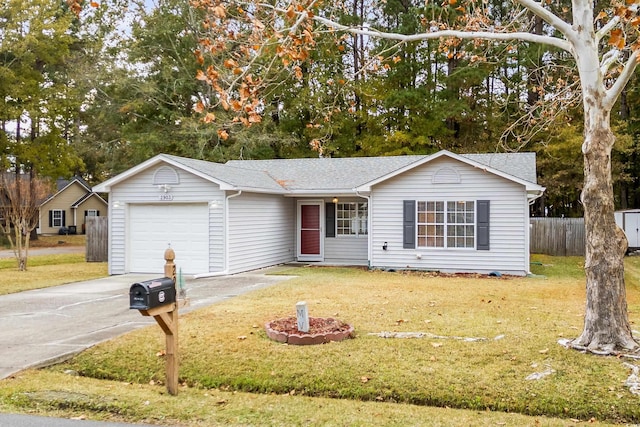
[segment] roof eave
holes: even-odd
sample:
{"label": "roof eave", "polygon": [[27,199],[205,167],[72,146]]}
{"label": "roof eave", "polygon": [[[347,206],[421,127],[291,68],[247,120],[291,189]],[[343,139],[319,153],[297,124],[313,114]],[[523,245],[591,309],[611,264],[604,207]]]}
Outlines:
{"label": "roof eave", "polygon": [[289,197],[340,197],[345,197],[357,195],[358,192],[357,189],[336,188],[334,189],[305,189],[289,190],[286,195]]}
{"label": "roof eave", "polygon": [[220,185],[220,189],[226,191],[241,191],[246,192],[266,194],[279,195],[288,195],[289,191],[285,189],[280,190],[276,189],[256,187],[246,186]]}
{"label": "roof eave", "polygon": [[105,206],[109,204],[104,200],[101,196],[94,192],[90,192],[77,201],[70,206],[73,208],[77,208],[79,207],[93,197],[97,197]]}

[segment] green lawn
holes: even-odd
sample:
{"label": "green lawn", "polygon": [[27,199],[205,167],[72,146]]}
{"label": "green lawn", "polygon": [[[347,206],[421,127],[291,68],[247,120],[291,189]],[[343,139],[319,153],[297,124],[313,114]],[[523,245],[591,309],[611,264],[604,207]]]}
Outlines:
{"label": "green lawn", "polygon": [[29,256],[27,271],[19,271],[15,258],[0,259],[0,274],[2,278],[0,282],[0,295],[60,285],[73,282],[93,279],[107,276],[107,263],[86,263],[84,254],[60,254],[56,255]]}
{"label": "green lawn", "polygon": [[[585,423],[640,423],[640,400],[624,384],[631,372],[622,359],[581,354],[557,345],[558,339],[576,337],[581,331],[584,306],[584,277],[581,258],[558,258],[535,256],[533,268],[534,278],[445,277],[418,273],[405,274],[334,268],[299,268],[284,272],[299,276],[277,286],[240,296],[180,317],[180,392],[177,397],[167,396],[164,385],[164,337],[159,327],[145,328],[85,351],[70,361],[43,371],[29,371],[0,383],[0,410],[18,411],[189,426],[230,425],[570,425]],[[316,346],[288,346],[267,339],[262,325],[269,320],[294,314],[296,301],[306,300],[312,316],[335,317],[355,325],[356,339]],[[630,319],[634,324],[640,320],[640,258],[627,258],[627,282]],[[427,332],[444,338],[381,338],[374,334],[382,332]],[[549,372],[539,380],[527,379],[531,374]],[[473,342],[456,338],[482,338]],[[65,371],[81,374],[70,377]]]}

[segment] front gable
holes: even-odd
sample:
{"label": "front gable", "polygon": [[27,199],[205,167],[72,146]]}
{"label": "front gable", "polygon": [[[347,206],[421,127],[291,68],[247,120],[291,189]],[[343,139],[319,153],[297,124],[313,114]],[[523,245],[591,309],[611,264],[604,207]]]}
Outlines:
{"label": "front gable", "polygon": [[[493,175],[524,186],[531,194],[541,194],[545,189],[534,182],[515,175],[518,173],[517,165],[513,165],[510,169],[512,169],[514,174],[510,174],[477,161],[471,158],[454,154],[445,150],[443,150],[433,155],[428,156],[377,178],[373,180],[363,184],[356,188],[357,191],[366,192],[371,191],[372,187],[396,177],[422,169],[426,166],[431,165],[435,165],[435,170],[429,169],[431,174],[428,181],[434,184],[448,184],[461,183],[462,178],[459,171],[464,170],[468,171],[472,168],[487,174]],[[480,159],[485,157],[477,156]],[[502,158],[507,155],[501,155]]]}
{"label": "front gable", "polygon": [[467,271],[484,272],[499,271],[522,275],[528,273],[528,201],[527,186],[519,181],[492,172],[449,156],[441,156],[387,178],[371,186],[372,267],[402,269],[410,268],[443,271]]}
{"label": "front gable", "polygon": [[[110,198],[121,203],[160,203],[179,202],[210,201],[214,198],[221,198],[223,193],[221,189],[225,184],[183,167],[181,165],[161,160],[136,171],[111,182],[108,186],[111,195]],[[100,191],[106,184],[101,184],[94,187],[94,191]]]}
{"label": "front gable", "polygon": [[[106,214],[107,203],[82,182],[79,179],[75,178],[57,192],[42,203],[40,207],[39,234],[55,234],[59,233],[61,229],[67,229],[71,227],[75,227],[76,232],[81,232],[84,224],[84,216],[91,214],[96,216]],[[77,209],[82,206],[88,211],[78,214]]]}
{"label": "front gable", "polygon": [[90,193],[90,189],[87,188],[78,181],[74,179],[73,181],[49,198],[41,205],[43,209],[69,209],[77,200]]}

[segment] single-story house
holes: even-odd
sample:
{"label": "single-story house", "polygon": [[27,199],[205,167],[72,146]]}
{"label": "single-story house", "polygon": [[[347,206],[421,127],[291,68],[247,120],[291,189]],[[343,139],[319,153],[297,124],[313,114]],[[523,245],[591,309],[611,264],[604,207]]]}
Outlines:
{"label": "single-story house", "polygon": [[92,190],[90,185],[80,177],[74,177],[69,180],[60,179],[56,183],[56,192],[48,198],[41,204],[39,212],[39,225],[37,229],[38,234],[59,234],[60,232],[73,234],[85,232],[86,217],[103,215],[107,213],[108,205],[106,201]]}
{"label": "single-story house", "polygon": [[230,161],[224,164],[160,154],[94,187],[93,192],[109,192],[109,274],[163,272],[163,252],[170,246],[176,253],[176,264],[183,273],[198,276],[231,274],[294,261],[343,265],[361,265],[379,269],[415,269],[448,272],[469,272],[526,275],[529,271],[529,206],[545,189],[536,183],[535,153],[503,153],[458,155],[445,150],[432,155],[343,158],[319,158]]}

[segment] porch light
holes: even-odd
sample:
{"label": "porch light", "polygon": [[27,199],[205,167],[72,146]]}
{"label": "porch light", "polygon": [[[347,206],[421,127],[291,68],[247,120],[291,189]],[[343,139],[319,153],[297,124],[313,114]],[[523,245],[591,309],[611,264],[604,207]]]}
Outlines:
{"label": "porch light", "polygon": [[337,204],[339,200],[337,196],[336,198],[335,195],[332,200],[333,203],[336,204]]}

